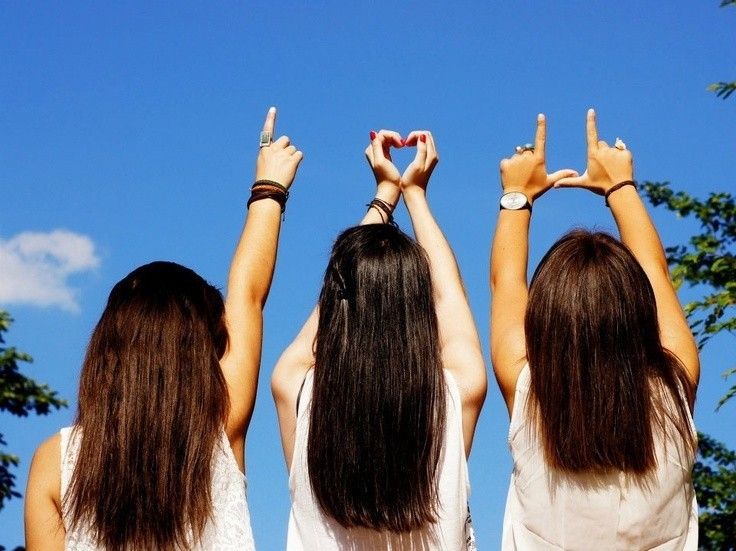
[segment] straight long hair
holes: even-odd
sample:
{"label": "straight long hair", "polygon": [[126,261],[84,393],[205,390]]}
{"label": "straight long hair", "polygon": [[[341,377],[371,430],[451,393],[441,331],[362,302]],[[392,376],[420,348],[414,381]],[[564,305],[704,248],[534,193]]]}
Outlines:
{"label": "straight long hair", "polygon": [[113,287],[106,307],[92,335],[82,368],[76,429],[81,431],[80,449],[65,502],[70,514],[72,527],[90,527],[98,545],[109,550],[178,550],[187,548],[200,539],[211,510],[211,463],[228,409],[228,393],[218,361],[227,346],[223,299],[219,291],[188,268],[169,262],[153,262],[136,269]]}
{"label": "straight long hair", "polygon": [[527,405],[539,428],[547,462],[552,467],[570,472],[618,470],[643,475],[656,466],[655,431],[675,430],[690,452],[695,445],[688,410],[695,391],[678,359],[661,345],[654,292],[645,273],[633,255],[622,243],[606,233],[577,230],[565,235],[550,249],[538,266],[531,283],[525,321],[525,329],[532,387]]}
{"label": "straight long hair", "polygon": [[308,471],[313,491],[323,511],[346,528],[359,527],[399,533],[417,529],[437,519],[438,466],[445,430],[445,387],[439,351],[438,331],[428,262],[422,247],[392,225],[376,224],[351,228],[341,234],[334,245],[319,299],[319,319],[315,347],[315,370],[308,439]]}

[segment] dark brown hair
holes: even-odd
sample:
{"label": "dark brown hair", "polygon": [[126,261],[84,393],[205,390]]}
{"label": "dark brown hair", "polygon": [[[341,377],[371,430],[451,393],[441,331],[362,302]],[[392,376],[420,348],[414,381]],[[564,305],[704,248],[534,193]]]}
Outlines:
{"label": "dark brown hair", "polygon": [[439,351],[438,331],[428,262],[422,247],[392,225],[376,224],[351,228],[341,234],[334,245],[319,300],[319,318],[315,349],[315,376],[308,440],[308,470],[314,493],[321,508],[343,526],[402,532],[414,530],[436,520],[437,503],[438,465],[445,429],[445,387]]}
{"label": "dark brown hair", "polygon": [[92,335],[82,369],[76,427],[81,430],[80,451],[65,500],[73,526],[91,526],[98,545],[110,550],[184,549],[200,538],[211,511],[211,462],[228,410],[228,393],[219,362],[228,342],[223,318],[224,308],[221,293],[190,269],[170,262],[155,262],[136,269],[113,287],[104,311]]}
{"label": "dark brown hair", "polygon": [[565,235],[549,250],[538,266],[531,283],[525,321],[525,329],[531,378],[531,390],[527,406],[538,425],[548,465],[569,472],[616,469],[637,474],[646,473],[656,465],[654,431],[675,430],[690,451],[694,448],[694,439],[689,420],[688,404],[693,400],[694,390],[680,362],[661,345],[654,292],[645,273],[630,251],[616,239],[604,233],[576,230]]}

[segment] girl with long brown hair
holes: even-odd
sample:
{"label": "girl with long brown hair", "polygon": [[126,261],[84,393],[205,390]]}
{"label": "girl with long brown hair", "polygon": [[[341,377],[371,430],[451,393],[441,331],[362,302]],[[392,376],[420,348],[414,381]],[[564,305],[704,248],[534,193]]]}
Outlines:
{"label": "girl with long brown hair", "polygon": [[[342,232],[333,246],[317,307],[295,340],[281,356],[271,381],[278,412],[292,500],[287,546],[288,550],[469,549],[473,547],[467,505],[469,487],[466,462],[486,390],[486,373],[476,329],[453,254],[426,202],[426,187],[438,158],[431,133],[415,130],[404,140],[394,131],[373,132],[366,154],[378,185],[376,195],[360,225]],[[393,210],[402,194],[416,235],[416,242],[391,224]],[[417,146],[416,156],[402,176],[391,161],[390,147]]]}
{"label": "girl with long brown hair", "polygon": [[[536,144],[518,147],[515,155],[501,162],[502,197],[491,259],[492,319],[491,338],[493,367],[511,418],[509,438],[514,464],[504,520],[503,549],[623,549],[694,550],[697,546],[697,509],[690,474],[694,460],[695,436],[691,413],[700,371],[697,348],[672,284],[660,239],[635,188],[631,153],[619,139],[613,147],[598,139],[594,111],[587,115],[587,169],[580,177],[573,171],[545,172],[546,121],[543,115],[538,116]],[[620,234],[620,241],[604,233],[578,230],[566,234],[546,253],[527,286],[528,235],[533,202],[552,187],[582,187],[605,197]]]}
{"label": "girl with long brown hair", "polygon": [[156,262],[139,267],[115,285],[91,339],[81,371],[78,414],[74,426],[62,430],[39,446],[32,463],[25,503],[26,544],[28,551],[57,549],[121,551],[125,550],[254,549],[245,491],[245,438],[255,401],[262,341],[262,314],[273,274],[283,208],[302,155],[284,136],[272,143],[276,109],[270,108],[264,125],[247,219],[230,267],[227,298],[190,269],[170,262]]}

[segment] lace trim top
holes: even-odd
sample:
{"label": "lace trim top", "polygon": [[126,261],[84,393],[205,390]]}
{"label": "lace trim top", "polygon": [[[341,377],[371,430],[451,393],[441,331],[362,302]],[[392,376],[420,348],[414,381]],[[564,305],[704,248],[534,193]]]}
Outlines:
{"label": "lace trim top", "polygon": [[[189,549],[200,551],[218,550],[225,551],[254,551],[255,549],[246,497],[246,480],[244,474],[240,471],[223,428],[213,455],[212,466],[211,494],[213,499],[212,508],[212,515],[206,526],[200,543]],[[81,442],[81,432],[73,427],[66,427],[61,430],[61,489],[62,503],[67,492],[77,459]],[[66,530],[65,549],[77,551],[104,551],[96,543],[93,530],[88,526],[82,526],[70,531],[68,519],[69,511],[62,507],[63,524]]]}

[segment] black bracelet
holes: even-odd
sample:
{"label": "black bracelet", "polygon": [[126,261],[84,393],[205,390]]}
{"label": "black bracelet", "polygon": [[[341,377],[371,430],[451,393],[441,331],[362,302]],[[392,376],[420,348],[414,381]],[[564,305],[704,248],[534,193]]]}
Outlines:
{"label": "black bracelet", "polygon": [[[374,198],[370,203],[366,205],[369,209],[374,208],[378,211],[383,223],[387,223],[392,225],[398,227],[393,217],[393,212],[394,206],[390,205],[389,203],[378,198]],[[382,213],[385,213],[387,217],[385,221]]]}
{"label": "black bracelet", "polygon": [[608,203],[608,198],[612,193],[625,186],[631,185],[638,190],[638,187],[636,182],[632,180],[627,180],[618,183],[614,185],[605,192],[605,205],[610,208],[609,201]]}

